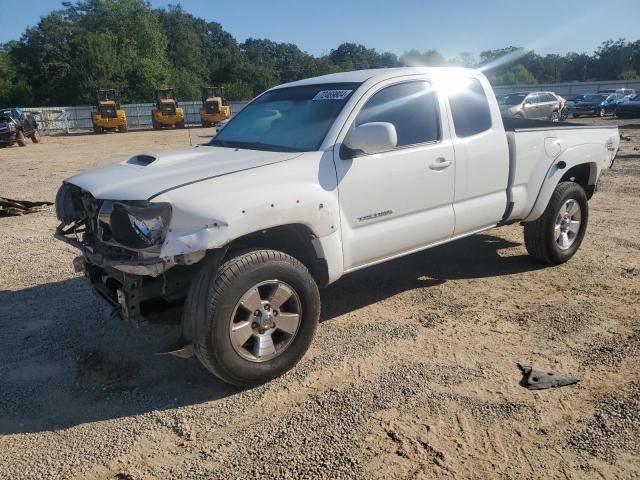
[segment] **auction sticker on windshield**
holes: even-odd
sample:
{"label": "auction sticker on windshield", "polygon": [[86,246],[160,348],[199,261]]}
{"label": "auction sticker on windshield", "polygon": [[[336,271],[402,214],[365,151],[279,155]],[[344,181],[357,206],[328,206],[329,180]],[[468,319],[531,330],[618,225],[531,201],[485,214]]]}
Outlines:
{"label": "auction sticker on windshield", "polygon": [[323,91],[319,91],[313,98],[313,100],[342,100],[346,98],[353,90],[325,90]]}

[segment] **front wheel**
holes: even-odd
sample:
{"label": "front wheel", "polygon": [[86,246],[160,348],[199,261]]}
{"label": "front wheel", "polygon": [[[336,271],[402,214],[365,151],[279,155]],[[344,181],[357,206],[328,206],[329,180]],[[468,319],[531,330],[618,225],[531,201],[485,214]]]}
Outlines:
{"label": "front wheel", "polygon": [[206,326],[194,340],[196,356],[207,369],[225,382],[238,386],[252,386],[264,383],[283,374],[294,366],[306,352],[313,338],[318,322],[320,310],[320,299],[317,285],[306,267],[296,259],[282,252],[271,250],[254,250],[231,258],[214,271],[205,264],[192,283],[186,302],[184,313],[193,317],[183,320],[185,324]]}
{"label": "front wheel", "polygon": [[549,264],[560,264],[566,262],[576,253],[585,235],[588,221],[588,201],[584,189],[577,183],[568,181],[560,183],[556,188],[542,216],[533,222],[525,222],[524,227],[525,244],[529,254],[538,261]]}
{"label": "front wheel", "polygon": [[605,109],[606,108],[602,107],[597,112],[599,117],[604,117],[606,113]]}
{"label": "front wheel", "polygon": [[26,140],[26,139],[23,132],[21,130],[17,130],[19,131],[16,134],[16,140],[17,144],[21,147],[25,147],[27,145]]}
{"label": "front wheel", "polygon": [[550,120],[553,122],[557,122],[560,120],[560,116],[559,112],[555,111],[551,113]]}
{"label": "front wheel", "polygon": [[41,135],[39,131],[38,130],[34,130],[30,137],[33,143],[40,143],[41,141]]}

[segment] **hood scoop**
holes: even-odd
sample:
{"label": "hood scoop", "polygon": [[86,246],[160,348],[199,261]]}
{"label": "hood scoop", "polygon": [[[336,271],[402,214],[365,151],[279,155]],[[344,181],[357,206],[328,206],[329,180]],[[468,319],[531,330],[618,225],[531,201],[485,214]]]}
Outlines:
{"label": "hood scoop", "polygon": [[151,155],[141,154],[142,155],[137,155],[129,159],[126,163],[131,165],[135,165],[145,167],[156,161],[156,157]]}

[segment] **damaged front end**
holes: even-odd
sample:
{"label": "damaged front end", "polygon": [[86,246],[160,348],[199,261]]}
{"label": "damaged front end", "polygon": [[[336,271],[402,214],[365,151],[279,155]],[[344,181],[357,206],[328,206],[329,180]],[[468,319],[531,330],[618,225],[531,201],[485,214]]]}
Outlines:
{"label": "damaged front end", "polygon": [[137,324],[142,323],[148,313],[169,308],[178,303],[184,298],[198,261],[204,257],[205,252],[195,252],[188,255],[178,255],[164,258],[159,255],[169,228],[171,217],[171,206],[166,203],[152,203],[144,201],[115,201],[95,199],[91,194],[72,184],[64,183],[56,196],[56,211],[60,224],[56,230],[55,237],[79,249],[83,254],[74,260],[75,270],[84,272],[98,294],[118,309],[122,317]]}

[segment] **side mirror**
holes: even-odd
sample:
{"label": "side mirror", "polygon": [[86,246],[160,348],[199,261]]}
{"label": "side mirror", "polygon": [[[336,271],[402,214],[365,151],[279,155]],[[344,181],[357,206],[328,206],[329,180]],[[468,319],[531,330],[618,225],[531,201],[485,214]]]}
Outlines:
{"label": "side mirror", "polygon": [[373,154],[391,150],[397,146],[397,133],[394,125],[386,122],[371,122],[360,125],[353,130],[349,139],[346,145],[350,150],[361,151],[367,154]]}

